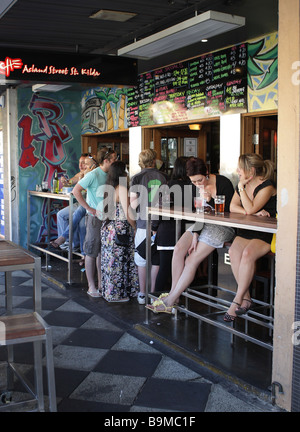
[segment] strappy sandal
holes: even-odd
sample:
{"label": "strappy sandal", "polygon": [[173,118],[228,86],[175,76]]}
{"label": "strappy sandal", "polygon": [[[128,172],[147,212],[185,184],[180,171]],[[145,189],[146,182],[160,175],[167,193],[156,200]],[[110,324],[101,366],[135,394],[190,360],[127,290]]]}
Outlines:
{"label": "strappy sandal", "polygon": [[99,290],[94,291],[96,292],[87,291],[87,293],[90,297],[95,298],[101,298],[102,296],[102,295],[99,291]]}
{"label": "strappy sandal", "polygon": [[[227,312],[226,312],[223,319],[224,319],[225,322],[232,322],[236,319],[237,315],[231,315]],[[237,304],[235,305],[241,306],[240,304],[234,301],[231,302],[235,304]]]}
{"label": "strappy sandal", "polygon": [[237,316],[240,316],[248,313],[248,311],[252,308],[254,303],[253,302],[250,298],[250,300],[245,298],[245,299],[242,300],[245,301],[249,303],[249,306],[247,307],[241,307],[237,308],[235,312]]}
{"label": "strappy sandal", "polygon": [[[157,299],[157,300],[153,302],[153,304],[146,305],[145,307],[155,313],[163,313],[172,314],[172,312],[173,306],[166,306],[164,302],[160,299]],[[163,306],[163,309],[158,309],[159,306]]]}

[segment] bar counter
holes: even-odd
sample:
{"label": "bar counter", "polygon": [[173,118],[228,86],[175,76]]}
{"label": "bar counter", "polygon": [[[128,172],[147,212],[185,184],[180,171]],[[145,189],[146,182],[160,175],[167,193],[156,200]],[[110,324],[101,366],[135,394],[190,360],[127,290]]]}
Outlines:
{"label": "bar counter", "polygon": [[[27,196],[27,246],[28,250],[30,247],[46,254],[46,271],[48,268],[48,255],[53,256],[68,263],[68,283],[72,283],[72,268],[73,252],[72,248],[73,234],[73,230],[72,226],[73,222],[73,208],[75,199],[72,193],[62,194],[64,193],[59,193],[32,191],[29,190]],[[52,250],[47,250],[46,248],[31,242],[31,233],[30,229],[31,221],[31,210],[30,206],[32,198],[39,199],[47,199],[47,243],[49,244],[51,239],[50,236],[50,201],[53,200],[67,201],[69,206],[69,246],[68,257],[65,257],[58,253]]]}

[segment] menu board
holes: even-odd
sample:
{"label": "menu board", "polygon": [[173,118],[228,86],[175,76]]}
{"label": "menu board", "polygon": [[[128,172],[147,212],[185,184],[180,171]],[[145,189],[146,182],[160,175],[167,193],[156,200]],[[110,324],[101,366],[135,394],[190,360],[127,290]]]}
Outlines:
{"label": "menu board", "polygon": [[217,52],[204,55],[188,61],[172,65],[140,75],[138,79],[138,85],[135,89],[131,89],[128,98],[128,121],[131,126],[136,125],[140,126],[192,120],[210,116],[217,116],[227,112],[246,112],[247,106],[247,44],[241,44]]}

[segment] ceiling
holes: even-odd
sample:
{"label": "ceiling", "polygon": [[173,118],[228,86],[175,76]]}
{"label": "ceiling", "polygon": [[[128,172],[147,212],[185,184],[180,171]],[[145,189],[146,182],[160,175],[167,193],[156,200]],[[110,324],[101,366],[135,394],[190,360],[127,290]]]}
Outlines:
{"label": "ceiling", "polygon": [[[0,49],[2,53],[1,57],[5,55],[5,48],[14,48],[71,53],[105,54],[116,55],[118,49],[137,40],[193,17],[196,9],[198,14],[209,10],[213,10],[246,17],[246,25],[241,28],[213,38],[206,43],[198,43],[150,60],[138,60],[138,67],[139,73],[192,57],[230,45],[248,40],[277,30],[278,24],[278,0],[117,0],[18,0],[0,20]],[[117,22],[92,19],[88,17],[100,9],[132,12],[137,15],[125,22]]]}

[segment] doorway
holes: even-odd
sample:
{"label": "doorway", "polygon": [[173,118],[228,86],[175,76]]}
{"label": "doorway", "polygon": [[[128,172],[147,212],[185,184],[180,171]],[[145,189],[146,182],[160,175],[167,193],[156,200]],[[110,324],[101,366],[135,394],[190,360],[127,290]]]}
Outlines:
{"label": "doorway", "polygon": [[277,114],[269,114],[271,115],[255,116],[245,116],[243,124],[244,131],[243,136],[241,153],[256,153],[261,155],[264,160],[269,159],[273,162],[275,167],[277,166],[277,129],[278,121]]}

